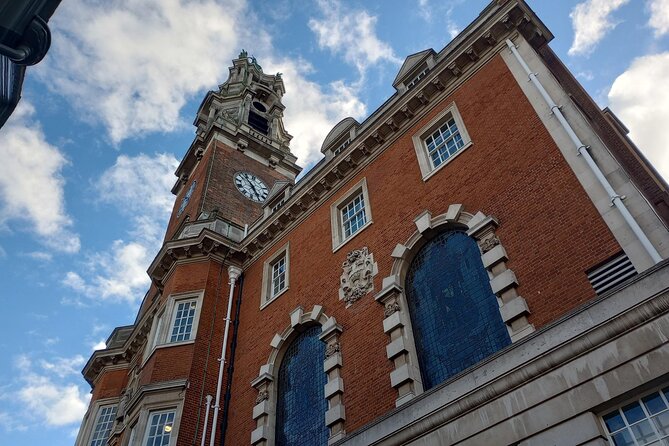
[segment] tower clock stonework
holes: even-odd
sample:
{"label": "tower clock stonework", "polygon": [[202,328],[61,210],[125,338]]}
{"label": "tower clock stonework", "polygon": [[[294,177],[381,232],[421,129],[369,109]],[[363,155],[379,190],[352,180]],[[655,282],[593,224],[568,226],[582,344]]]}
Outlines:
{"label": "tower clock stonework", "polygon": [[256,60],[242,51],[231,67],[228,80],[219,86],[218,91],[210,91],[201,104],[194,123],[197,128],[196,137],[176,172],[179,178],[172,191],[177,197],[167,232],[167,239],[178,237],[185,224],[197,220],[205,220],[214,216],[240,228],[249,225],[262,215],[262,206],[277,181],[293,183],[301,168],[295,164],[296,158],[289,150],[289,143],[292,137],[285,129],[283,123],[284,106],[281,101],[285,89],[280,73],[272,75],[265,74]]}

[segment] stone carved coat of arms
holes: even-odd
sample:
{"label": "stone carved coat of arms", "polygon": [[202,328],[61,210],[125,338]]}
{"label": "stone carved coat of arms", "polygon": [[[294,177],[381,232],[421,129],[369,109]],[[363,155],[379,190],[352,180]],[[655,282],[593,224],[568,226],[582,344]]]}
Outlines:
{"label": "stone carved coat of arms", "polygon": [[341,299],[349,306],[358,300],[373,289],[373,276],[377,274],[377,266],[373,259],[373,254],[369,254],[367,246],[363,248],[351,251],[347,254],[347,258],[342,265],[343,271],[339,293]]}

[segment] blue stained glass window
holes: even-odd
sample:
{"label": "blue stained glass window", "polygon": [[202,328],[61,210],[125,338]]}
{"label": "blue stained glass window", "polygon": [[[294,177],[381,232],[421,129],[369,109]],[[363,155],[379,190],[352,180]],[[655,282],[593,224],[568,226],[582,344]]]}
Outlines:
{"label": "blue stained glass window", "polygon": [[323,363],[325,355],[325,345],[319,338],[321,331],[321,326],[313,326],[301,333],[289,346],[280,365],[278,376],[278,389],[276,419],[276,446],[310,446],[327,445],[329,430],[325,423],[325,413],[327,409],[327,403],[324,393],[324,387],[326,383],[326,375],[323,370]]}
{"label": "blue stained glass window", "polygon": [[463,232],[454,230],[442,233],[424,246],[411,263],[406,280],[407,297],[424,389],[429,389],[482,360],[510,343],[510,337],[501,317],[497,300],[490,287],[488,274],[482,263],[480,251],[475,240]]}

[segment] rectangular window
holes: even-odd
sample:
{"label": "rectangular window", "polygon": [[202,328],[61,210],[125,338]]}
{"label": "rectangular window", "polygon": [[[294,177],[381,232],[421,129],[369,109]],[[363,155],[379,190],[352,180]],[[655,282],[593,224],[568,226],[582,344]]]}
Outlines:
{"label": "rectangular window", "polygon": [[106,445],[116,416],[117,406],[113,405],[114,406],[104,406],[99,408],[91,437],[90,446],[101,446]]}
{"label": "rectangular window", "polygon": [[364,226],[366,222],[366,218],[364,198],[361,191],[358,195],[341,209],[341,217],[344,241]]}
{"label": "rectangular window", "polygon": [[281,208],[285,203],[285,198],[283,198],[276,203],[276,204],[272,206],[272,212],[275,212]]}
{"label": "rectangular window", "polygon": [[271,296],[273,297],[277,296],[280,292],[284,290],[286,286],[286,260],[284,255],[275,262],[272,266],[272,291]]}
{"label": "rectangular window", "polygon": [[609,439],[616,446],[660,445],[669,444],[669,387],[664,388],[635,401],[618,408],[604,415],[603,419]]}
{"label": "rectangular window", "polygon": [[422,71],[409,82],[408,82],[406,86],[407,90],[411,90],[418,82],[426,76],[429,71],[429,68],[426,68]]}
{"label": "rectangular window", "polygon": [[161,446],[169,444],[174,423],[175,412],[174,408],[169,410],[150,412],[144,446]]}
{"label": "rectangular window", "polygon": [[194,300],[178,301],[176,304],[172,326],[170,339],[169,342],[178,342],[190,340],[196,312],[197,300],[193,299]]}
{"label": "rectangular window", "polygon": [[157,314],[154,318],[153,325],[150,336],[150,341],[147,345],[144,357],[145,362],[150,357],[153,350],[158,347],[174,343],[187,342],[192,341],[196,336],[201,305],[202,292],[198,293],[185,293],[177,295],[171,295],[167,298],[163,308],[158,310]]}
{"label": "rectangular window", "polygon": [[333,250],[334,252],[372,223],[372,216],[366,178],[363,178],[331,205],[331,218]]}
{"label": "rectangular window", "polygon": [[413,136],[412,138],[424,182],[466,149],[471,146],[472,142],[462,120],[455,103],[452,103]]}
{"label": "rectangular window", "polygon": [[451,118],[426,138],[425,142],[431,162],[435,168],[457,152],[464,146],[464,143],[457,126],[455,120]]}
{"label": "rectangular window", "polygon": [[290,271],[290,256],[289,243],[287,243],[277,250],[264,262],[263,267],[262,289],[260,307],[261,309],[289,289]]}

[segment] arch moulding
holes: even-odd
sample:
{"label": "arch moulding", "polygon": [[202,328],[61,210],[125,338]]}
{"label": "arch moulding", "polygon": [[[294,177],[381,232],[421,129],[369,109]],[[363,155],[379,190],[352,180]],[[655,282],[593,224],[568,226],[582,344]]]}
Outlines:
{"label": "arch moulding", "polygon": [[318,324],[321,328],[320,338],[325,344],[324,372],[328,375],[325,387],[325,397],[328,402],[328,409],[325,414],[325,421],[330,431],[328,445],[333,443],[344,437],[345,410],[343,400],[344,385],[341,376],[342,359],[339,339],[342,329],[333,316],[329,317],[325,314],[322,306],[316,305],[307,313],[300,305],[290,313],[290,324],[280,333],[276,333],[270,344],[271,350],[267,363],[261,366],[258,377],[252,381],[251,385],[258,391],[253,412],[253,417],[256,422],[256,428],[251,434],[251,445],[273,445],[275,441],[277,390],[276,379],[283,356],[287,348],[296,336],[307,328]]}
{"label": "arch moulding", "polygon": [[482,262],[489,275],[491,288],[497,298],[501,315],[512,341],[515,342],[533,332],[536,328],[526,319],[530,312],[525,299],[517,293],[518,282],[514,272],[507,267],[508,256],[501,242],[494,232],[500,224],[495,217],[486,215],[480,211],[474,214],[465,212],[462,204],[454,204],[449,206],[446,213],[433,217],[429,211],[424,211],[414,219],[416,230],[404,244],[397,244],[391,255],[394,259],[390,275],[382,280],[382,289],[375,295],[375,300],[384,306],[383,330],[390,338],[386,348],[387,356],[394,364],[394,369],[390,374],[391,385],[398,391],[397,407],[423,392],[423,389],[406,297],[404,290],[404,280],[414,257],[425,244],[444,229],[461,229],[476,240],[481,252]]}

